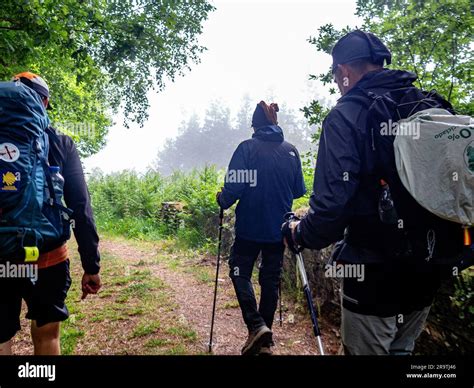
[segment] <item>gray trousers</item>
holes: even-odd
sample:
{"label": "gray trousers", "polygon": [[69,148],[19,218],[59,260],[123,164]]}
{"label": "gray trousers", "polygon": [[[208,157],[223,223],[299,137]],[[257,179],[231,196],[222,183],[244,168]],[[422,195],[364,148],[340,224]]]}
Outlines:
{"label": "gray trousers", "polygon": [[350,355],[410,355],[413,351],[415,345],[415,341],[419,336],[423,329],[431,307],[429,306],[420,311],[415,311],[407,315],[400,315],[388,317],[381,317],[370,315],[365,315],[352,312],[342,306],[342,316],[341,333],[344,349],[344,353]]}

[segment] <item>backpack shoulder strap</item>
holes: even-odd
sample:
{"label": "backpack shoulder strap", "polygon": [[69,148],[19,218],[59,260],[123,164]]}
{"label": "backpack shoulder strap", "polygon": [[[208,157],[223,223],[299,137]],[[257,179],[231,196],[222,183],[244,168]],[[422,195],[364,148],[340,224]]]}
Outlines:
{"label": "backpack shoulder strap", "polygon": [[46,130],[46,132],[48,135],[50,143],[51,141],[54,143],[59,143],[60,141],[59,137],[55,129],[51,126],[49,126]]}

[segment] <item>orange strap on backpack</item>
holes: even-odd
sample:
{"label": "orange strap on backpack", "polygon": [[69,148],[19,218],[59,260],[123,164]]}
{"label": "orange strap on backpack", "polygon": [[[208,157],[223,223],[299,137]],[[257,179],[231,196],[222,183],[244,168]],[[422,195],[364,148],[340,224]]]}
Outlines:
{"label": "orange strap on backpack", "polygon": [[39,269],[51,267],[67,260],[68,258],[68,252],[67,245],[63,243],[63,245],[49,252],[43,253],[39,256],[37,263]]}
{"label": "orange strap on backpack", "polygon": [[472,242],[470,232],[468,227],[464,227],[464,245],[467,246],[471,246]]}

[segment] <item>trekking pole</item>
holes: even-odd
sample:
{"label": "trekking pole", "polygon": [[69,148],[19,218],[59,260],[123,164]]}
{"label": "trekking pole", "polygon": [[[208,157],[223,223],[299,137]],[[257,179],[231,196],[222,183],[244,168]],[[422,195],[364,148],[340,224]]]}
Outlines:
{"label": "trekking pole", "polygon": [[312,294],[309,285],[303,259],[301,252],[299,252],[295,254],[296,256],[298,269],[301,277],[303,288],[304,293],[306,297],[307,302],[311,317],[313,327],[313,331],[318,343],[319,350],[321,355],[324,355],[323,344],[322,346],[321,335],[318,323],[317,314],[312,298]]}
{"label": "trekking pole", "polygon": [[[313,303],[312,294],[309,284],[304,264],[304,260],[301,251],[301,247],[294,247],[289,249],[295,254],[297,267],[300,274],[301,279],[304,293],[307,301],[308,308],[310,313],[314,334],[317,340],[318,345],[319,349],[320,355],[324,355],[324,351],[318,321],[318,315]],[[284,219],[290,222],[300,220],[292,213],[287,213]]]}
{"label": "trekking pole", "polygon": [[213,333],[215,317],[216,303],[217,296],[218,280],[220,264],[220,257],[221,249],[222,235],[223,223],[224,213],[224,209],[220,208],[219,218],[218,241],[217,261],[215,282],[213,302],[210,335],[210,340],[208,346],[208,352],[211,353],[213,344]]}
{"label": "trekking pole", "polygon": [[279,317],[280,327],[282,327],[283,318],[282,317],[282,282],[280,278],[279,291]]}

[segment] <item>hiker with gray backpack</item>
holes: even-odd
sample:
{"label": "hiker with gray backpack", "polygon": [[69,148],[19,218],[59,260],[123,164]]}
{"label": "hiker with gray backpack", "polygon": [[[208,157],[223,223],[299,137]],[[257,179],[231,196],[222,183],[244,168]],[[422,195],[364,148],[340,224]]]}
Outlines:
{"label": "hiker with gray backpack", "polygon": [[309,213],[299,221],[292,221],[284,225],[285,239],[288,245],[302,248],[321,249],[337,242],[331,260],[338,265],[356,265],[364,267],[365,279],[346,277],[342,280],[341,301],[342,313],[341,333],[345,355],[412,354],[416,340],[422,331],[435,295],[444,277],[458,275],[474,262],[474,247],[471,237],[474,220],[474,169],[473,165],[474,121],[469,116],[455,115],[452,106],[435,91],[425,92],[414,86],[417,77],[414,73],[384,68],[391,63],[391,52],[375,35],[356,29],[342,37],[332,49],[332,73],[342,95],[323,123]]}
{"label": "hiker with gray backpack", "polygon": [[66,320],[69,314],[65,301],[71,282],[68,251],[66,243],[70,236],[71,225],[76,238],[84,272],[82,283],[83,300],[88,294],[96,294],[101,286],[98,244],[99,240],[92,213],[90,200],[78,152],[71,138],[57,133],[51,126],[46,110],[50,107],[48,86],[42,78],[30,72],[24,72],[15,76],[13,82],[0,82],[0,267],[32,268],[31,272],[25,271],[26,276],[0,276],[0,354],[11,354],[12,339],[21,328],[20,319],[22,300],[26,302],[28,309],[26,317],[32,321],[31,330],[35,355],[60,355],[59,334],[60,322]]}

